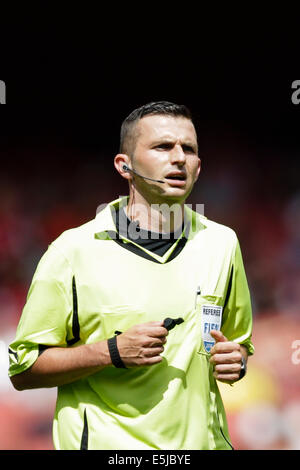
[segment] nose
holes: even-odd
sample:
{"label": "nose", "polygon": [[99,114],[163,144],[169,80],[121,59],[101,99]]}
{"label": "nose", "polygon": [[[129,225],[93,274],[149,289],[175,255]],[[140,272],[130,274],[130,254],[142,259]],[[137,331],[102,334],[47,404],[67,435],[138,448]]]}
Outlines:
{"label": "nose", "polygon": [[171,163],[176,163],[182,165],[184,165],[186,162],[186,156],[181,145],[180,144],[176,144],[173,148],[171,154]]}

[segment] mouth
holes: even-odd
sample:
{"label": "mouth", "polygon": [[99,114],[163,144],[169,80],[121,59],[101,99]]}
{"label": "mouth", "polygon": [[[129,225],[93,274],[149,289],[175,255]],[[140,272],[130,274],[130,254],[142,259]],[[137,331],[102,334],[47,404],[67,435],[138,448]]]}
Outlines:
{"label": "mouth", "polygon": [[165,178],[166,181],[172,186],[184,186],[186,182],[186,174],[183,172],[170,172]]}

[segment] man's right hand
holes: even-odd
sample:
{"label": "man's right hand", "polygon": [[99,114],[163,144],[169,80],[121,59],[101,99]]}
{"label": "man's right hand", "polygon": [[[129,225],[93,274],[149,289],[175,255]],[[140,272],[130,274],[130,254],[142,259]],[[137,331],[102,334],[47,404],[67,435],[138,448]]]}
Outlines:
{"label": "man's right hand", "polygon": [[[98,342],[89,344],[84,344],[68,348],[64,347],[49,347],[42,352],[30,368],[10,378],[16,390],[22,390],[34,388],[54,387],[64,385],[86,377],[99,371],[106,367],[111,365],[111,359],[106,339]],[[168,331],[163,325],[163,321],[135,325],[117,337],[117,344],[120,356],[126,367],[146,366],[159,363],[163,359],[160,355],[164,350],[163,346],[166,342],[166,338]]]}
{"label": "man's right hand", "polygon": [[156,321],[134,325],[125,332],[117,336],[117,345],[121,359],[126,367],[147,366],[156,364],[162,361],[163,358],[159,355],[165,350],[163,346],[166,342],[166,337],[168,334],[168,330],[163,325],[164,321]]}

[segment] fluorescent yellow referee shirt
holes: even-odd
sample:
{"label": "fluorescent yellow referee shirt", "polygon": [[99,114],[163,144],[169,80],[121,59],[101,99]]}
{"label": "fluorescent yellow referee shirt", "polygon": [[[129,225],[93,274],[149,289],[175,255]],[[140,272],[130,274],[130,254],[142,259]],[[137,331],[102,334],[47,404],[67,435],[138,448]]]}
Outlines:
{"label": "fluorescent yellow referee shirt", "polygon": [[[251,355],[254,350],[251,340],[252,320],[250,296],[237,237],[231,229],[211,221],[185,206],[185,213],[188,223],[184,233],[188,241],[178,255],[170,259],[174,245],[161,257],[149,251],[146,258],[126,249],[113,239],[116,229],[110,208],[126,206],[129,197],[123,197],[112,202],[91,221],[77,228],[66,231],[51,244],[41,260],[34,275],[15,338],[9,349],[10,362],[9,375],[13,376],[29,368],[36,360],[43,346],[73,347],[108,339],[114,335],[115,330],[125,331],[134,324],[180,317],[185,321],[169,332],[161,363],[152,366],[121,369],[110,366],[86,378],[59,387],[53,427],[55,449],[173,449],[231,449],[224,408],[210,362],[210,329],[219,327],[229,340],[244,344]],[[133,243],[125,239],[123,243]]]}

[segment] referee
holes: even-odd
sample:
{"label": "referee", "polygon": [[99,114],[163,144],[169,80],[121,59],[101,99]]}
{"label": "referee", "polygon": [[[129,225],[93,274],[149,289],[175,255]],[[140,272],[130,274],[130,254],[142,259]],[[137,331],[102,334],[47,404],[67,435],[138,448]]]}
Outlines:
{"label": "referee", "polygon": [[79,227],[65,231],[51,244],[39,263],[33,278],[14,341],[9,348],[10,365],[9,375],[16,390],[57,386],[58,394],[53,426],[53,440],[56,449],[174,449],[232,449],[223,405],[216,380],[232,384],[245,375],[247,358],[255,351],[251,342],[252,322],[251,303],[239,243],[233,230],[209,220],[184,204],[200,172],[197,137],[190,112],[185,106],[166,102],[153,102],[134,110],[122,123],[120,152],[114,159],[115,169],[129,182],[129,195],[115,200],[98,212],[95,219]]}

